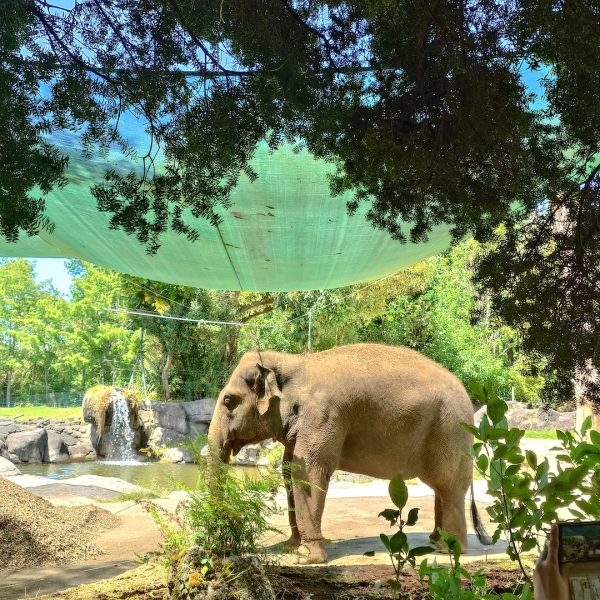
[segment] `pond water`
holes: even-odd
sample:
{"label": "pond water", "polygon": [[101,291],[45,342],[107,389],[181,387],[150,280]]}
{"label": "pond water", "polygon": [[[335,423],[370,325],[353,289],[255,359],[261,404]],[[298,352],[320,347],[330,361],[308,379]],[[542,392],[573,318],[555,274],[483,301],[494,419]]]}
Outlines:
{"label": "pond water", "polygon": [[[178,489],[178,482],[186,487],[192,488],[196,486],[200,472],[198,466],[191,464],[172,464],[152,462],[128,462],[90,461],[58,464],[47,463],[35,464],[20,464],[19,468],[23,474],[43,476],[56,480],[60,480],[85,475],[96,475],[108,477],[117,477],[136,485],[158,491],[170,491]],[[235,471],[241,474],[258,475],[260,471],[255,467],[234,467]]]}

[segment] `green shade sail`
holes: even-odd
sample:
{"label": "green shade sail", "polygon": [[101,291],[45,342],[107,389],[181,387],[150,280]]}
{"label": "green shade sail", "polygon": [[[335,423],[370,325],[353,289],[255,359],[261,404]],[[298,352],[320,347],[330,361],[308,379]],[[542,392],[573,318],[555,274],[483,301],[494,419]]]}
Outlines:
{"label": "green shade sail", "polygon": [[128,159],[117,153],[111,153],[105,159],[87,160],[72,152],[69,170],[69,183],[64,189],[54,191],[46,197],[46,214],[56,224],[53,233],[44,231],[33,237],[23,237],[15,244],[0,239],[0,256],[78,258],[128,274],[173,283],[205,288],[256,291],[288,291],[338,287],[386,276],[446,249],[451,242],[448,227],[436,227],[425,244],[400,243],[391,239],[387,232],[375,230],[363,217],[368,208],[364,203],[353,217],[347,214],[346,205],[351,196],[331,197],[327,176],[333,168],[304,151],[295,154],[290,147],[283,147],[274,152],[261,145],[251,163],[259,178],[252,182],[243,174],[231,197],[231,207],[218,210],[224,222],[217,228],[202,219],[188,218],[201,234],[195,243],[173,232],[163,235],[161,248],[151,257],[136,238],[122,231],[109,229],[109,215],[98,210],[89,190],[90,185],[99,180],[107,167],[116,168]]}

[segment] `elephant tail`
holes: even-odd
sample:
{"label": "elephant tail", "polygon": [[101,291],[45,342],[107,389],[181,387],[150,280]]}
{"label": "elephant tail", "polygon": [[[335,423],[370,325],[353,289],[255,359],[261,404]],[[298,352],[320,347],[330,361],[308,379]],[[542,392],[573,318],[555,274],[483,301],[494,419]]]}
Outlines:
{"label": "elephant tail", "polygon": [[492,539],[486,531],[484,526],[480,518],[476,504],[475,500],[474,491],[474,486],[472,481],[471,483],[471,515],[474,529],[481,544],[486,545],[490,545],[494,544]]}

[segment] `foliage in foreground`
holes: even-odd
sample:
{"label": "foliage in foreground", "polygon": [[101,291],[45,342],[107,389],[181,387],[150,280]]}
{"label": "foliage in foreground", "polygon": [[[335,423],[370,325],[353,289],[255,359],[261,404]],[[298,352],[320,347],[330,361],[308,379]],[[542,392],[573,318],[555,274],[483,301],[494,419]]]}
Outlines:
{"label": "foliage in foreground", "polygon": [[[189,212],[217,226],[240,176],[259,177],[251,163],[260,142],[274,149],[290,142],[333,164],[332,194],[345,194],[351,212],[363,205],[367,220],[400,241],[423,242],[435,226],[446,222],[455,241],[469,234],[488,241],[499,224],[505,226],[480,274],[508,322],[520,328],[530,347],[548,355],[567,389],[575,371],[589,376],[598,365],[598,282],[600,278],[600,165],[598,161],[600,30],[597,0],[516,1],[331,0],[283,2],[151,0],[143,3],[82,0],[72,4],[7,0],[0,29],[0,98],[5,126],[0,133],[0,235],[12,241],[53,226],[44,213],[44,194],[67,184],[68,148],[82,147],[82,159],[104,157],[117,146],[124,154],[118,172],[109,168],[90,190],[112,226],[134,236],[152,253],[171,230],[201,244],[196,228],[183,217]],[[63,148],[54,142],[66,135],[76,140]],[[139,130],[146,132],[147,144],[139,148]],[[588,391],[598,393],[598,388],[585,377]]]}
{"label": "foliage in foreground", "polygon": [[[432,600],[500,600],[533,600],[530,585],[524,584],[514,593],[505,593],[501,595],[489,589],[485,574],[480,570],[472,574],[460,564],[461,547],[456,537],[439,528],[440,540],[438,545],[448,552],[450,566],[440,565],[435,559],[430,563],[426,557],[417,569],[416,558],[432,553],[437,549],[432,546],[424,546],[410,547],[405,531],[405,527],[417,524],[419,508],[410,509],[405,521],[403,517],[403,511],[408,500],[408,489],[401,475],[396,475],[391,480],[388,487],[390,497],[395,507],[386,509],[379,514],[393,527],[398,529],[393,535],[379,534],[390,560],[395,576],[387,582],[397,598],[402,598],[403,589],[400,577],[406,566],[411,567],[425,584]],[[371,551],[364,554],[371,557],[375,553]]]}
{"label": "foliage in foreground", "polygon": [[579,432],[557,430],[558,448],[556,471],[550,469],[548,457],[541,461],[533,451],[522,452],[520,444],[525,432],[517,428],[510,428],[506,418],[507,404],[487,387],[473,382],[470,392],[487,406],[487,414],[481,421],[479,427],[464,425],[477,438],[472,450],[476,468],[488,483],[488,492],[495,500],[487,509],[492,521],[497,526],[492,537],[496,542],[503,533],[508,541],[507,554],[518,563],[525,578],[529,577],[522,560],[523,553],[534,550],[541,551],[551,524],[559,520],[559,510],[563,521],[567,511],[574,520],[600,519],[600,433],[591,430],[592,418],[585,419]]}
{"label": "foliage in foreground", "polygon": [[[463,424],[477,438],[472,450],[476,470],[488,483],[488,493],[494,500],[486,509],[496,527],[492,538],[496,543],[503,534],[508,541],[507,555],[519,564],[524,582],[514,593],[504,593],[500,596],[488,587],[485,575],[480,571],[472,574],[460,564],[460,544],[455,537],[440,529],[441,545],[448,549],[450,560],[449,567],[423,560],[418,570],[420,578],[426,582],[432,600],[472,600],[479,599],[528,600],[532,598],[531,577],[525,566],[524,554],[536,550],[536,557],[540,554],[552,523],[565,519],[567,512],[574,521],[600,519],[600,433],[591,430],[591,417],[587,418],[578,432],[556,431],[557,443],[556,470],[551,470],[548,458],[540,460],[533,451],[522,452],[520,445],[526,431],[509,427],[505,414],[509,406],[488,387],[472,381],[471,392],[487,409],[487,415],[482,418],[479,427]],[[419,509],[411,508],[405,521],[401,516],[409,496],[402,476],[397,475],[389,482],[389,494],[396,508],[383,510],[380,515],[399,530],[391,536],[381,534],[380,538],[389,556],[396,576],[387,582],[398,596],[402,591],[400,574],[407,565],[415,569],[416,557],[434,551],[432,547],[410,547],[404,528],[416,524]]]}
{"label": "foliage in foreground", "polygon": [[272,500],[274,491],[281,486],[281,476],[273,469],[262,471],[260,476],[235,473],[232,466],[196,455],[200,470],[196,489],[190,489],[180,485],[180,489],[187,491],[187,497],[178,507],[176,515],[164,510],[155,503],[149,502],[146,506],[163,533],[163,554],[169,563],[176,561],[181,553],[193,545],[199,545],[211,557],[241,556],[256,553],[258,540],[267,532],[274,530],[267,520],[276,510]]}

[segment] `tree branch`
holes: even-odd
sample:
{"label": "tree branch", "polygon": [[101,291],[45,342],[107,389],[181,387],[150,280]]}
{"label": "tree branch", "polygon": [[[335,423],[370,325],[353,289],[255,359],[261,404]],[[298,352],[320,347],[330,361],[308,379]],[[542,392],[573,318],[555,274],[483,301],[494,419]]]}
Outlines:
{"label": "tree branch", "polygon": [[269,306],[269,307],[251,314],[241,319],[241,322],[245,323],[263,314],[265,314],[274,311],[275,307],[273,306]]}

